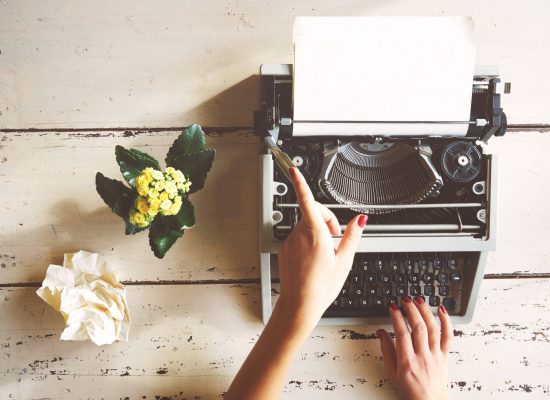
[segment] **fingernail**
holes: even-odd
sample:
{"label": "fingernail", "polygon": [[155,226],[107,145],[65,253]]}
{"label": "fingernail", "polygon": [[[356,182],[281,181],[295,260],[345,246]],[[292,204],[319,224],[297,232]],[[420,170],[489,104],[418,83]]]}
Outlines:
{"label": "fingernail", "polygon": [[441,312],[445,314],[447,313],[447,311],[443,304],[441,304],[439,308],[440,308]]}
{"label": "fingernail", "polygon": [[289,170],[289,172],[292,178],[295,178],[296,176],[296,168],[294,167],[290,167]]}
{"label": "fingernail", "polygon": [[391,304],[390,305],[390,309],[394,311],[398,310],[398,306],[394,303],[393,303]]}
{"label": "fingernail", "polygon": [[420,296],[416,296],[414,300],[419,304],[423,304],[425,302],[424,299]]}
{"label": "fingernail", "polygon": [[360,228],[364,228],[364,227],[366,224],[368,218],[367,215],[361,214],[358,219],[357,221],[358,225]]}
{"label": "fingernail", "polygon": [[380,329],[376,331],[376,336],[381,339],[383,338],[383,331]]}
{"label": "fingernail", "polygon": [[408,296],[404,296],[403,298],[402,296],[402,301],[406,303],[410,303],[411,302],[411,298]]}

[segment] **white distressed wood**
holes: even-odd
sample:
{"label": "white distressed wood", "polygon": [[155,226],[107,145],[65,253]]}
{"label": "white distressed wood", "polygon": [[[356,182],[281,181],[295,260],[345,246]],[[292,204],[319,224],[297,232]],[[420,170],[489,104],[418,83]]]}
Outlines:
{"label": "white distressed wood", "polygon": [[295,15],[470,15],[476,20],[477,64],[500,64],[503,78],[513,83],[513,92],[503,101],[511,123],[550,123],[547,95],[549,88],[547,76],[550,64],[550,28],[547,22],[550,14],[550,5],[545,0],[526,0],[519,7],[514,0],[493,0],[480,2],[473,0],[438,2],[432,0],[353,2],[347,0],[259,1],[232,0],[226,1],[163,1],[127,0],[114,3],[103,0],[93,2],[52,0],[38,2],[30,0],[1,0],[0,8],[0,128],[123,127],[156,127],[183,126],[195,121],[210,126],[252,126],[252,110],[257,109],[258,95],[256,75],[260,64],[292,62],[292,22]]}
{"label": "white distressed wood", "polygon": [[491,139],[488,151],[498,155],[499,181],[497,238],[497,250],[489,254],[486,273],[520,273],[528,271],[542,273],[550,273],[550,214],[547,210],[550,196],[550,164],[547,156],[550,143],[550,135],[546,132],[510,132],[504,137]]}
{"label": "white distressed wood", "polygon": [[[114,147],[118,144],[147,151],[161,160],[179,132],[171,131],[129,134],[122,132],[106,131],[102,132],[46,133],[21,133],[0,135],[0,190],[2,194],[0,234],[0,283],[41,282],[48,264],[52,262],[61,263],[63,253],[83,249],[104,254],[115,267],[120,279],[136,281],[163,280],[259,279],[258,258],[257,138],[249,130],[230,133],[212,133],[207,139],[208,145],[217,149],[217,157],[204,190],[191,197],[196,206],[197,226],[185,233],[184,238],[178,241],[163,260],[156,259],[149,250],[146,232],[130,237],[124,236],[122,220],[106,207],[95,191],[94,177],[97,170],[113,178],[122,179],[114,157]],[[500,178],[498,248],[489,258],[486,273],[550,273],[550,254],[548,246],[550,235],[550,215],[547,208],[550,191],[550,165],[546,160],[546,152],[550,145],[550,135],[538,132],[514,132],[491,141],[489,150],[500,156],[499,173]]]}
{"label": "white distressed wood", "polygon": [[[62,318],[34,294],[34,288],[0,288],[0,397],[17,399],[42,398],[135,398],[165,396],[175,399],[217,398],[227,387],[261,331],[258,285],[183,285],[147,286],[127,287],[132,324],[129,341],[98,347],[89,342],[60,342],[58,338],[63,327]],[[549,398],[550,349],[550,279],[484,280],[474,321],[471,325],[458,326],[450,358],[450,377],[453,399],[524,398],[528,392],[536,399]],[[291,399],[315,398],[324,399],[394,398],[392,387],[385,378],[377,341],[372,338],[377,326],[347,328],[322,326],[316,329],[302,348],[290,372],[284,398]]]}
{"label": "white distressed wood", "polygon": [[180,132],[170,131],[137,134],[133,136],[123,132],[73,133],[28,133],[0,135],[0,161],[0,188],[4,200],[1,208],[4,221],[0,226],[0,282],[40,282],[49,263],[62,263],[63,253],[83,249],[106,255],[122,280],[198,280],[257,277],[259,273],[257,267],[258,230],[257,225],[257,139],[248,132],[235,132],[229,136],[214,133],[207,138],[207,146],[217,149],[217,156],[204,189],[190,197],[195,206],[196,227],[187,231],[162,260],[155,258],[149,247],[147,232],[142,232],[134,236],[125,236],[123,220],[112,213],[97,194],[95,187],[95,173],[100,171],[109,177],[123,180],[114,155],[115,144],[137,148],[156,157],[164,165],[165,154]]}

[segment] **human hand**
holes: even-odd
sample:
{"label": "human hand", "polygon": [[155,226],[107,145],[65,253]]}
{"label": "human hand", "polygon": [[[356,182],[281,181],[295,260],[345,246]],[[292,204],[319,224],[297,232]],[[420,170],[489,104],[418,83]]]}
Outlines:
{"label": "human hand", "polygon": [[410,331],[399,308],[395,305],[390,306],[390,313],[396,338],[395,343],[386,331],[382,329],[378,330],[377,334],[381,341],[381,346],[386,372],[402,398],[414,400],[419,399],[449,399],[447,384],[447,376],[448,354],[453,334],[450,319],[445,307],[441,305],[438,310],[441,328],[436,321],[429,307],[419,295],[412,301],[408,295],[402,299],[402,306],[407,316],[410,327]]}
{"label": "human hand", "polygon": [[358,243],[367,220],[367,216],[363,214],[355,216],[349,223],[337,249],[334,248],[332,235],[341,234],[339,222],[333,213],[325,206],[315,201],[312,193],[304,178],[297,168],[291,168],[290,173],[300,208],[302,217],[278,252],[281,294],[276,305],[287,319],[298,321],[310,330],[315,326],[324,312],[337,296],[349,273]]}

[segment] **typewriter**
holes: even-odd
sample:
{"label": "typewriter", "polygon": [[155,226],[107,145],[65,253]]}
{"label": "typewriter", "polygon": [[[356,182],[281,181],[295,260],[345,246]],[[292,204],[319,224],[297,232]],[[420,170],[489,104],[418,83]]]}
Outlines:
{"label": "typewriter", "polygon": [[402,136],[389,133],[378,135],[368,130],[367,134],[298,136],[294,134],[293,95],[293,66],[286,64],[263,64],[260,70],[260,109],[255,114],[255,128],[259,137],[260,161],[260,255],[263,321],[267,323],[273,308],[272,283],[277,282],[277,250],[300,219],[300,212],[292,185],[283,168],[278,168],[278,152],[284,153],[305,177],[316,199],[333,211],[341,225],[342,233],[350,219],[358,213],[365,213],[369,215],[350,273],[338,296],[326,311],[321,322],[336,325],[389,323],[388,306],[393,303],[400,305],[403,296],[422,296],[435,312],[441,303],[446,307],[454,323],[468,323],[472,318],[483,274],[487,253],[495,248],[498,167],[496,157],[485,153],[485,144],[491,137],[505,135],[507,123],[501,104],[501,95],[510,91],[510,84],[501,81],[497,66],[476,66],[472,82],[471,110],[465,137],[439,136],[435,134]]}

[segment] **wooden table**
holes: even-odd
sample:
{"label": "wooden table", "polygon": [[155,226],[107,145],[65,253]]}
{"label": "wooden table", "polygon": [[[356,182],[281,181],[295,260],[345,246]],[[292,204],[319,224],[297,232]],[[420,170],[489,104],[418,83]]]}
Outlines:
{"label": "wooden table", "polygon": [[[252,112],[257,106],[257,74],[259,63],[292,61],[291,28],[293,15],[473,15],[477,23],[478,64],[500,64],[505,79],[513,82],[512,91],[503,104],[514,127],[505,137],[492,140],[488,150],[500,155],[500,180],[498,250],[490,255],[473,323],[455,327],[455,340],[450,358],[451,391],[454,399],[550,398],[550,216],[548,209],[550,190],[548,82],[550,36],[547,3],[534,0],[519,9],[512,0],[479,2],[466,0],[440,5],[425,0],[413,3],[352,2],[335,0],[288,2],[203,1],[186,4],[171,1],[65,2],[51,0],[36,2],[0,0],[0,359],[0,399],[16,399],[215,399],[220,398],[261,332],[258,253],[257,139],[251,130]],[[181,128],[195,121],[208,127],[208,144],[219,152],[205,189],[195,196],[197,227],[187,232],[162,261],[152,257],[145,234],[125,238],[121,220],[110,212],[95,192],[94,175],[98,170],[111,177],[120,177],[114,157],[115,144],[142,149],[161,159]],[[132,321],[129,341],[98,347],[89,342],[60,342],[63,319],[35,294],[50,263],[60,264],[64,253],[82,249],[103,254],[126,285]],[[331,399],[396,398],[384,373],[374,327],[317,327],[303,347],[289,375],[284,397],[290,399]]]}
{"label": "wooden table", "polygon": [[[261,331],[257,220],[257,170],[256,137],[248,130],[225,132],[209,130],[208,144],[218,150],[218,157],[205,189],[194,197],[197,211],[197,227],[187,232],[162,261],[149,252],[146,234],[125,238],[121,220],[109,211],[94,190],[94,176],[97,169],[112,177],[120,175],[113,154],[115,144],[146,150],[160,159],[178,131],[120,131],[23,132],[0,135],[1,178],[3,222],[1,230],[0,346],[0,392],[3,398],[157,398],[217,398],[227,387]],[[500,155],[500,181],[498,250],[491,254],[473,323],[455,328],[455,341],[449,362],[453,398],[488,398],[518,398],[530,393],[536,398],[548,397],[550,365],[550,282],[548,270],[550,217],[547,211],[550,167],[544,156],[550,145],[550,136],[539,132],[513,132],[492,142],[490,150]],[[59,342],[63,318],[34,294],[49,263],[61,264],[63,253],[83,249],[104,254],[126,284],[132,320],[130,341],[99,347],[89,342]],[[381,398],[395,397],[383,371],[378,344],[373,335],[378,326],[348,327],[318,327],[302,349],[288,379],[285,398]]]}

